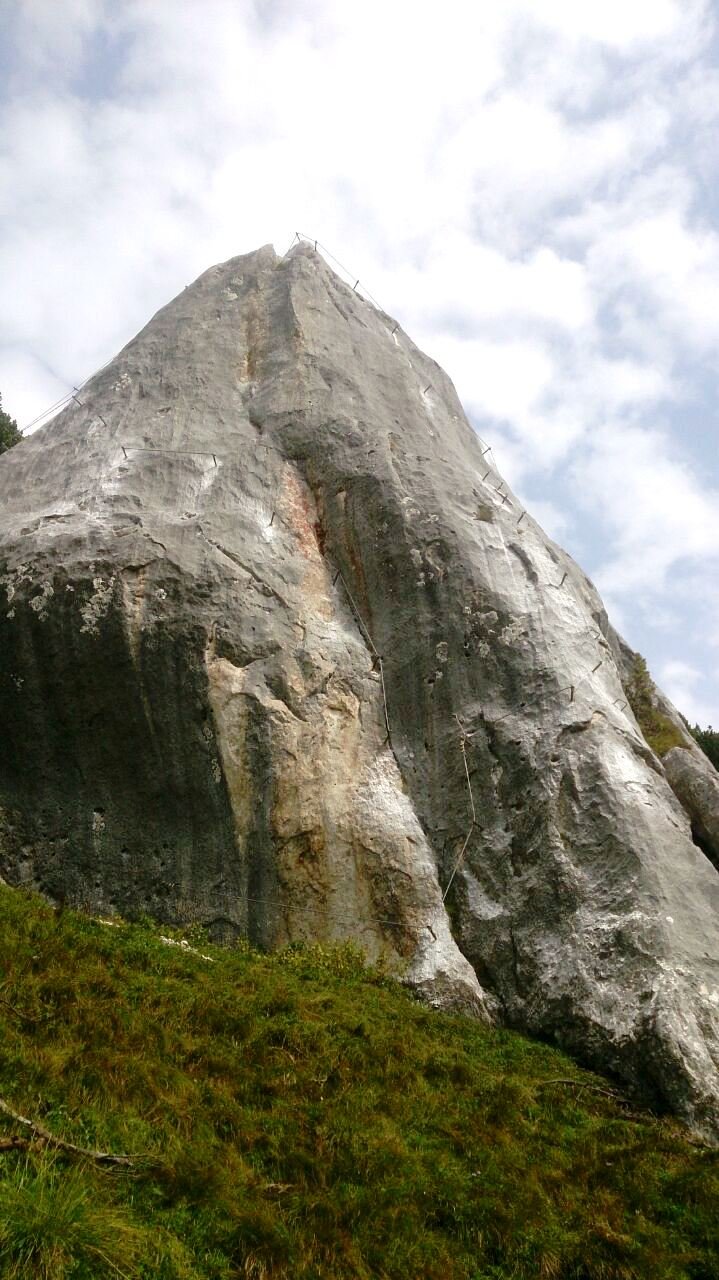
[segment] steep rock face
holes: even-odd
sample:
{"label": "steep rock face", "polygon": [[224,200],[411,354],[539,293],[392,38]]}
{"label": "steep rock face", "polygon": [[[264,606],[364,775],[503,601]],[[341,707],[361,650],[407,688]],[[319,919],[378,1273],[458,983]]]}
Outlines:
{"label": "steep rock face", "polygon": [[165,308],[54,422],[0,460],[0,575],[7,603],[1,610],[0,874],[105,910],[148,910],[164,919],[201,919],[223,937],[245,934],[266,947],[297,937],[356,937],[430,997],[555,1038],[593,1065],[613,1071],[708,1134],[716,1133],[719,1095],[719,875],[691,839],[690,822],[623,700],[620,643],[590,582],[519,506],[486,458],[447,378],[393,323],[343,285],[310,249],[300,246],[280,261],[270,247],[212,269]]}

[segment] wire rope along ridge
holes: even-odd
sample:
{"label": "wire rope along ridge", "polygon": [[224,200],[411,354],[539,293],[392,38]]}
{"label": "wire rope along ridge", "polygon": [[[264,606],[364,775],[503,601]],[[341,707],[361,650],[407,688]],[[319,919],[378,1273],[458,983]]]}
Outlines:
{"label": "wire rope along ridge", "polygon": [[[357,292],[358,286],[362,285],[361,294],[383,315],[391,319],[391,315],[362,283],[360,277],[356,277],[318,238],[296,231],[292,241],[285,255],[294,247],[295,243],[306,243],[312,246],[315,252],[319,252],[339,269],[348,280],[353,280],[352,291]],[[493,455],[493,446],[485,442],[477,431],[477,437],[483,457]],[[423,387],[422,395],[426,396],[434,387],[434,383],[430,382]],[[393,322],[391,334],[394,337],[400,327],[399,322]],[[523,509],[516,523],[520,524],[527,513]],[[509,500],[509,495],[503,495],[501,506]],[[488,470],[482,478],[484,480],[490,474]],[[498,469],[495,461],[494,468]]]}
{"label": "wire rope along ridge", "polygon": [[[84,402],[78,398],[79,394],[88,384],[94,378],[111,364],[116,357],[112,357],[78,385],[73,385],[72,390],[44,410],[19,430],[23,436],[52,415],[58,412],[73,400],[82,408]],[[361,282],[329,249],[316,238],[296,231],[285,255],[289,252],[296,242],[307,242],[317,251],[321,250],[324,256],[336,265],[348,279],[355,279],[352,288],[356,292]],[[361,293],[375,308],[379,313],[391,319],[390,314],[363,284]],[[493,452],[491,445],[487,445],[477,433],[483,457]],[[395,335],[400,327],[398,322],[394,322],[391,334]],[[424,394],[434,387],[431,382],[425,387]],[[101,414],[96,415],[107,425]],[[139,446],[134,446],[135,451],[139,451]],[[521,523],[522,516],[516,523]],[[201,451],[183,451],[187,452],[203,452]],[[485,479],[489,472],[481,478]],[[269,449],[273,446],[263,446]]]}
{"label": "wire rope along ridge", "polygon": [[69,402],[73,397],[73,393],[68,393],[63,397],[55,402],[20,429],[23,435],[25,434],[55,411],[59,411],[62,406]]}
{"label": "wire rope along ridge", "polygon": [[[52,414],[57,413],[79,394],[88,383],[111,364],[115,358],[114,356],[94,371],[78,385],[73,384],[72,389],[39,413],[29,422],[20,428],[20,433],[24,435],[40,424]],[[315,249],[320,249],[330,259],[349,277],[351,274],[327,248],[314,238],[295,231],[292,242],[286,253],[290,251],[296,241],[306,241],[314,245]],[[375,298],[363,287],[363,293],[377,310],[387,314]],[[361,282],[357,279],[355,288]],[[82,405],[81,401],[75,402]]]}
{"label": "wire rope along ridge", "polygon": [[358,288],[361,284],[361,296],[365,297],[378,311],[385,315],[390,315],[357,276],[352,272],[321,242],[316,238],[300,232],[295,232],[295,236],[287,252],[291,250],[296,242],[300,243],[304,242],[310,244],[316,252],[321,251],[323,256],[332,262],[349,280],[353,281],[351,287],[354,292],[358,292]]}
{"label": "wire rope along ridge", "polygon": [[[112,357],[78,385],[73,385],[72,390],[53,403],[20,429],[23,436],[51,416],[73,401],[81,407],[85,403],[79,399],[79,394],[88,384],[94,378],[111,364],[116,357]],[[348,279],[355,279],[351,289],[356,292],[361,282],[330,250],[315,237],[296,231],[286,254],[296,243],[306,242],[313,246],[315,251],[321,250],[324,256],[336,265]],[[390,318],[390,314],[363,284],[362,295],[382,314]],[[477,432],[483,456],[492,453],[492,446],[485,443]],[[396,321],[391,332],[395,335],[400,326]],[[431,382],[424,390],[424,395],[434,386]],[[107,425],[101,414],[96,415]],[[136,452],[140,450],[140,446],[133,446]],[[204,451],[183,451],[200,453]],[[269,449],[273,446],[263,446]],[[521,522],[522,516],[516,523]],[[486,478],[488,471],[482,479]]]}
{"label": "wire rope along ridge", "polygon": [[[353,273],[323,244],[315,237],[296,231],[287,253],[291,250],[295,243],[308,243],[313,247],[315,252],[321,251],[323,255],[341,271],[349,280],[354,279],[352,289],[355,293],[362,281],[359,277],[355,278]],[[390,314],[364,285],[362,285],[362,295],[383,315],[392,318]],[[483,458],[493,453],[493,446],[487,444],[477,432],[477,436]],[[423,387],[422,395],[425,396],[434,389],[434,385],[431,381]],[[391,334],[395,335],[400,326],[398,322],[394,322]],[[520,525],[526,513],[523,509],[516,524]],[[502,495],[502,506],[509,500],[509,495]],[[486,472],[482,479],[484,480],[490,473]],[[498,465],[494,462],[495,471]]]}
{"label": "wire rope along ridge", "polygon": [[112,363],[115,357],[113,356],[101,366],[95,370],[78,385],[73,385],[72,390],[55,402],[20,429],[23,435],[42,422],[51,415],[58,412],[72,400],[84,408],[84,403],[77,398],[79,394],[89,383]]}

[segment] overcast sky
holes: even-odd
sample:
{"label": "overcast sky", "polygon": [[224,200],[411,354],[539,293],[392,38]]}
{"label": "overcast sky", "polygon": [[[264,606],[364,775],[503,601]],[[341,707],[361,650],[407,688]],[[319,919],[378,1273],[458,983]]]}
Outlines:
{"label": "overcast sky", "polygon": [[322,240],[454,379],[472,421],[494,446],[500,469],[548,532],[570,550],[601,589],[613,619],[687,717],[719,726],[719,458],[716,396],[719,319],[718,173],[719,77],[714,6],[695,0],[254,0],[0,0],[0,393],[21,426],[114,354],[156,310],[210,264],[270,242],[283,253],[298,229]]}

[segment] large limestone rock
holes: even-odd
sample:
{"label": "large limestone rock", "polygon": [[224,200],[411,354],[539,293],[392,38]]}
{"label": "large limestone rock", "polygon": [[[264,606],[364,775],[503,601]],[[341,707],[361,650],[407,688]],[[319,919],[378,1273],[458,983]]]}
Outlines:
{"label": "large limestone rock", "polygon": [[54,422],[0,459],[0,874],[104,911],[145,910],[167,920],[200,919],[222,937],[243,934],[268,947],[302,937],[356,938],[437,1003],[459,1006],[557,1040],[582,1059],[633,1084],[648,1101],[677,1110],[705,1135],[717,1134],[719,1089],[719,875],[692,840],[690,822],[623,700],[620,644],[589,581],[520,508],[482,451],[447,377],[388,319],[343,285],[312,250],[301,246],[280,260],[270,247],[211,269],[160,313]]}
{"label": "large limestone rock", "polygon": [[707,758],[700,750],[675,747],[662,759],[668,780],[691,820],[695,840],[704,850],[715,866],[719,867],[719,775]]}

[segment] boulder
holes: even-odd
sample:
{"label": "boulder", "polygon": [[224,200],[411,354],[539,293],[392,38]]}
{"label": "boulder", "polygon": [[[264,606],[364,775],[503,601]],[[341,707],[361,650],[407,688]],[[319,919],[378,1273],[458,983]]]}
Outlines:
{"label": "boulder", "polygon": [[711,763],[699,749],[687,750],[676,746],[663,757],[663,763],[669,783],[690,818],[695,840],[704,850],[715,866],[719,868],[719,775]]}

